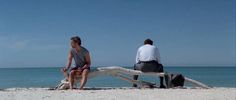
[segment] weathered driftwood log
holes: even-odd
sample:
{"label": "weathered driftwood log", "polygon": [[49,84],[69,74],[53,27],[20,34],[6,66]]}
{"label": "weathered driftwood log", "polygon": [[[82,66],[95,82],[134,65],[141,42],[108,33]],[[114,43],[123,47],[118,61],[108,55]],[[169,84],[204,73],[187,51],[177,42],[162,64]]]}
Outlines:
{"label": "weathered driftwood log", "polygon": [[[117,66],[111,66],[109,67],[101,67],[96,69],[98,70],[92,71],[90,72],[88,76],[88,80],[89,79],[99,76],[107,75],[119,78],[123,80],[128,81],[128,82],[137,84],[142,85],[155,85],[152,83],[140,80],[134,80],[129,78],[125,76],[124,75],[124,74],[132,76],[135,75],[142,75],[149,76],[164,77],[165,73],[156,73],[152,72],[144,73],[140,71],[129,69],[124,68]],[[204,88],[206,89],[211,88],[206,85],[198,81],[185,77],[185,81],[194,85],[198,87]],[[69,82],[64,79],[60,83],[55,89],[68,89],[69,87]],[[80,80],[81,77],[79,76],[75,78],[76,82],[77,84],[79,79]]]}

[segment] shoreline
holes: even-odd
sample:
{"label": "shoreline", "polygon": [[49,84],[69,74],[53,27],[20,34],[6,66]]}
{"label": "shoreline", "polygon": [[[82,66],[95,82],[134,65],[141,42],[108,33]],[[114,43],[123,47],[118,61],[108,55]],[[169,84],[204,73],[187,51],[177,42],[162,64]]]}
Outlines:
{"label": "shoreline", "polygon": [[185,89],[162,89],[154,88],[156,89],[141,88],[141,89],[125,87],[116,88],[108,87],[101,87],[97,88],[88,88],[84,90],[47,90],[50,88],[11,88],[0,90],[0,99],[3,100],[40,100],[44,99],[49,100],[77,100],[83,98],[83,100],[91,100],[95,99],[102,100],[131,100],[135,99],[140,100],[145,100],[143,99],[150,100],[156,99],[165,100],[236,100],[236,88],[230,88],[220,87],[208,89],[189,89],[191,88]]}
{"label": "shoreline", "polygon": [[[115,89],[138,89],[143,90],[148,89],[152,90],[159,89],[163,89],[163,88],[157,88],[159,87],[155,88],[151,88],[145,87],[139,88],[135,87],[137,88],[133,87],[84,87],[84,90],[107,90],[112,89],[110,90]],[[18,90],[24,90],[29,89],[29,90],[33,89],[46,90],[54,90],[54,89],[54,87],[11,87],[9,88],[0,88],[0,91],[11,90],[15,90],[13,89]],[[208,89],[204,89],[200,87],[190,87],[186,86],[184,87],[168,88],[164,88],[165,89],[163,90],[174,89],[184,89],[182,90],[187,89],[201,89],[206,90]],[[212,87],[209,89],[236,89],[236,87]],[[55,90],[56,91],[68,91],[66,90]],[[75,88],[74,90],[76,90]]]}

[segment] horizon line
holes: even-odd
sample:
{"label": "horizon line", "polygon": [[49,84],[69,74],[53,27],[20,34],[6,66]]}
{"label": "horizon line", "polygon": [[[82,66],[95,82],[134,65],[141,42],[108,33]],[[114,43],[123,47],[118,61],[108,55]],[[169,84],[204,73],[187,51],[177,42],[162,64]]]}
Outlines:
{"label": "horizon line", "polygon": [[[196,65],[167,65],[163,67],[236,67],[236,65],[198,65],[200,66]],[[44,66],[40,67],[0,67],[0,69],[9,68],[9,69],[14,68],[64,68],[62,67],[57,67],[59,66],[55,67],[51,67]],[[104,67],[110,67],[108,66],[90,66],[95,68]],[[119,66],[122,67],[134,67],[132,66]],[[115,65],[113,66],[117,66],[119,65]],[[72,66],[71,68],[73,68]]]}

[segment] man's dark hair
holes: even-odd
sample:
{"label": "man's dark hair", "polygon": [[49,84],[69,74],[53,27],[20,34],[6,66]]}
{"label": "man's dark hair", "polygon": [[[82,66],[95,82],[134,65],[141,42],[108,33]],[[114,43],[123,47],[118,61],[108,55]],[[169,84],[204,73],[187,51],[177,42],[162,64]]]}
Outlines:
{"label": "man's dark hair", "polygon": [[153,45],[153,41],[150,39],[146,39],[144,42],[144,44],[148,44]]}
{"label": "man's dark hair", "polygon": [[80,37],[76,36],[72,37],[71,36],[71,40],[77,43],[79,44],[77,45],[81,45],[81,41]]}

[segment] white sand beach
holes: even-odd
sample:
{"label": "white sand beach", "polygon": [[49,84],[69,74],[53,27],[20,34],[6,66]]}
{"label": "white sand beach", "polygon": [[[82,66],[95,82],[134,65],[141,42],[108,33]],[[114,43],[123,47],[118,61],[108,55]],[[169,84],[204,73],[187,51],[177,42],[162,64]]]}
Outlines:
{"label": "white sand beach", "polygon": [[236,88],[222,88],[202,89],[142,89],[120,88],[106,88],[82,90],[49,90],[46,88],[8,88],[10,89],[0,90],[0,100],[236,100]]}

